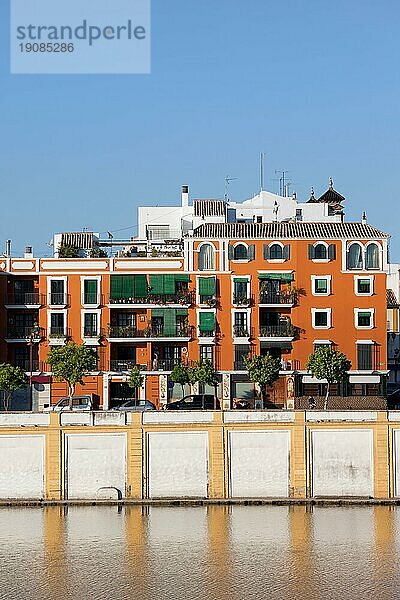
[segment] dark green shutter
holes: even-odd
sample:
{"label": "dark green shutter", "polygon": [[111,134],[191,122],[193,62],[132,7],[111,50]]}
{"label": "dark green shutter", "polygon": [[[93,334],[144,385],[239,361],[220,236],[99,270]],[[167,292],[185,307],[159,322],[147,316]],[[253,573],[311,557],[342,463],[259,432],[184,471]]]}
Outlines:
{"label": "dark green shutter", "polygon": [[276,272],[278,273],[260,273],[258,276],[259,279],[264,280],[277,280],[282,281],[288,283],[294,280],[294,275],[291,273],[282,273]]}
{"label": "dark green shutter", "polygon": [[248,247],[248,259],[250,260],[254,260],[255,258],[255,244],[253,244]]}
{"label": "dark green shutter", "polygon": [[176,309],[176,315],[179,316],[188,316],[188,309],[186,308],[178,308],[180,309]]}
{"label": "dark green shutter", "polygon": [[207,295],[211,295],[209,296],[215,295],[216,291],[216,281],[215,277],[203,277],[199,279],[199,294],[202,295],[206,296]]}
{"label": "dark green shutter", "polygon": [[200,332],[204,332],[213,331],[215,330],[215,313],[211,312],[200,312],[199,315],[199,328]]}
{"label": "dark green shutter", "polygon": [[311,244],[309,244],[308,247],[308,257],[311,261],[312,260],[315,258],[315,247]]}
{"label": "dark green shutter", "polygon": [[233,283],[247,283],[248,281],[248,279],[247,278],[239,277],[234,277],[233,281],[235,282]]}
{"label": "dark green shutter", "polygon": [[335,260],[336,258],[336,248],[335,244],[330,244],[328,247],[328,258],[331,260]]}
{"label": "dark green shutter", "polygon": [[119,275],[111,275],[110,288],[110,295],[111,299],[117,299],[122,298],[122,286],[123,276]]}
{"label": "dark green shutter", "polygon": [[228,245],[228,258],[229,260],[233,260],[234,256],[234,249],[232,245]]}
{"label": "dark green shutter", "polygon": [[180,273],[175,275],[175,281],[189,283],[190,281],[190,276],[187,274]]}
{"label": "dark green shutter", "polygon": [[164,312],[164,331],[163,331],[165,336],[174,336],[176,333],[176,310],[174,309],[165,309]]}
{"label": "dark green shutter", "polygon": [[137,298],[144,298],[148,295],[147,288],[147,282],[146,275],[135,275],[134,278],[135,278],[134,283],[134,297]]}
{"label": "dark green shutter", "polygon": [[270,258],[270,250],[269,245],[265,244],[264,243],[263,250],[263,254],[264,260],[269,260]]}
{"label": "dark green shutter", "polygon": [[87,304],[95,304],[97,301],[97,289],[98,281],[96,280],[84,280],[84,303]]}
{"label": "dark green shutter", "polygon": [[289,244],[285,244],[283,248],[283,259],[285,260],[289,260],[290,258],[290,246]]}
{"label": "dark green shutter", "polygon": [[149,277],[151,292],[151,294],[164,294],[164,279],[163,275],[150,275]]}
{"label": "dark green shutter", "polygon": [[123,277],[122,284],[122,298],[129,299],[134,299],[135,295],[135,286],[134,284],[135,280],[133,275],[124,275],[126,276],[121,276]]}

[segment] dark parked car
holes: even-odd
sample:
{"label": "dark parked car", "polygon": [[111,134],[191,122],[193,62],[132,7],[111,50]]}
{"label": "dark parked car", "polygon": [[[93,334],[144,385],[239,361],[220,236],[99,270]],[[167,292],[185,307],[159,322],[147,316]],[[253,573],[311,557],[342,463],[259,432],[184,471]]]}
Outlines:
{"label": "dark parked car", "polygon": [[154,404],[151,401],[143,399],[129,399],[129,400],[111,410],[124,411],[142,411],[155,410],[156,408]]}
{"label": "dark parked car", "polygon": [[166,410],[209,410],[220,409],[220,403],[218,398],[216,398],[211,394],[201,394],[197,395],[192,395],[186,396],[180,400],[172,402],[169,402],[166,406]]}
{"label": "dark parked car", "polygon": [[387,396],[387,408],[390,410],[396,410],[400,409],[400,388],[399,388]]}

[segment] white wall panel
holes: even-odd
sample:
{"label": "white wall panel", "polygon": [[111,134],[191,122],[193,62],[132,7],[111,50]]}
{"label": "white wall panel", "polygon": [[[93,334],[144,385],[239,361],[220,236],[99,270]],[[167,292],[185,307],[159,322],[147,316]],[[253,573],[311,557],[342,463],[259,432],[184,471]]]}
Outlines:
{"label": "white wall panel", "polygon": [[44,497],[44,470],[45,436],[41,435],[0,435],[0,499],[39,499]]}
{"label": "white wall panel", "polygon": [[311,432],[312,495],[315,496],[373,496],[374,492],[373,477],[373,431],[368,429],[345,429],[341,430],[320,430]]}
{"label": "white wall panel", "polygon": [[95,434],[66,434],[66,472],[67,494],[69,499],[117,498],[118,494],[116,490],[100,488],[117,488],[125,498],[126,478],[126,434]]}
{"label": "white wall panel", "polygon": [[148,494],[150,498],[165,497],[207,497],[208,489],[208,432],[165,432],[157,433],[148,433],[147,441],[148,445]]}
{"label": "white wall panel", "polygon": [[230,497],[288,497],[289,483],[289,460],[290,432],[282,430],[278,431],[266,430],[259,431],[233,431],[229,432]]}
{"label": "white wall panel", "polygon": [[393,429],[393,463],[394,485],[394,495],[399,498],[400,494],[400,429]]}

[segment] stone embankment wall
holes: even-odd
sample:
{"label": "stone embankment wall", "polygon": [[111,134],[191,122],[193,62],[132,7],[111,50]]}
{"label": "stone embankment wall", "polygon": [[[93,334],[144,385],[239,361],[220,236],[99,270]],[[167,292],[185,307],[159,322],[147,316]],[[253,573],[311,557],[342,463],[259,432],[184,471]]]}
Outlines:
{"label": "stone embankment wall", "polygon": [[224,499],[235,498],[253,499],[258,498],[302,499],[324,497],[400,498],[400,412],[372,411],[308,411],[149,412],[127,414],[116,412],[45,414],[22,413],[0,414],[0,500],[64,500],[190,498]]}

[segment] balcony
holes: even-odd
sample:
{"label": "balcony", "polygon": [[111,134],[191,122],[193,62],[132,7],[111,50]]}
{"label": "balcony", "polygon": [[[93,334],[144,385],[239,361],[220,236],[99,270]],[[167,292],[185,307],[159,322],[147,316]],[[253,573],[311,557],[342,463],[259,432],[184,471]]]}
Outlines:
{"label": "balcony", "polygon": [[236,338],[248,338],[250,335],[249,329],[247,326],[239,325],[234,325],[233,328],[233,337]]}
{"label": "balcony", "polygon": [[199,328],[198,333],[198,338],[214,338],[216,333],[215,330],[200,330]]}
{"label": "balcony", "polygon": [[111,359],[110,362],[110,371],[121,372],[127,372],[131,370],[136,367],[145,370],[147,369],[147,365],[138,365],[135,360],[127,359]]}
{"label": "balcony", "polygon": [[234,371],[246,371],[247,369],[247,368],[243,360],[239,360],[241,361],[234,361]]}
{"label": "balcony", "polygon": [[193,326],[185,326],[177,325],[172,328],[160,326],[151,326],[144,329],[138,329],[133,326],[118,326],[110,325],[109,328],[108,338],[113,340],[126,339],[134,340],[153,339],[160,339],[164,338],[169,339],[174,338],[185,339],[189,340],[193,335]]}
{"label": "balcony", "polygon": [[40,308],[45,302],[45,297],[43,294],[39,294],[39,292],[31,292],[27,293],[21,292],[14,293],[6,294],[5,305],[6,308]]}
{"label": "balcony", "polygon": [[51,293],[49,294],[48,295],[48,305],[50,306],[57,307],[61,307],[66,306],[70,304],[70,298],[69,294],[63,293]]}
{"label": "balcony", "polygon": [[287,323],[281,323],[277,325],[270,325],[260,326],[259,333],[259,338],[283,338],[286,340],[293,340],[295,336],[296,332],[296,327],[289,322]]}
{"label": "balcony", "polygon": [[275,293],[264,291],[260,291],[259,296],[259,305],[274,306],[280,306],[293,307],[295,303],[296,299],[296,294],[287,292]]}
{"label": "balcony", "polygon": [[212,308],[216,307],[218,303],[217,298],[213,295],[208,295],[200,294],[199,299],[199,305],[203,305],[208,306]]}
{"label": "balcony", "polygon": [[51,327],[48,333],[49,345],[63,345],[71,335],[71,330],[63,327]]}
{"label": "balcony", "polygon": [[109,297],[109,306],[125,306],[129,307],[136,306],[144,307],[163,306],[165,305],[170,306],[187,307],[192,305],[194,301],[194,296],[193,292],[183,292],[185,293],[169,294],[149,294],[145,297],[139,298],[134,297],[116,298]]}
{"label": "balcony", "polygon": [[[31,360],[28,359],[24,360],[14,360],[12,364],[19,367],[25,371],[25,372],[30,373],[31,369],[30,361]],[[35,358],[32,362],[32,372],[37,372],[40,370],[39,367],[39,361]]]}
{"label": "balcony", "polygon": [[31,324],[30,326],[8,327],[7,333],[6,342],[29,342],[32,334],[33,334],[32,342],[37,343],[42,339],[44,335],[44,331],[42,328],[38,328],[38,332],[34,332],[34,328]]}
{"label": "balcony", "polygon": [[233,297],[233,304],[237,306],[250,307],[253,303],[253,298],[251,297],[247,297],[242,295],[234,294]]}

